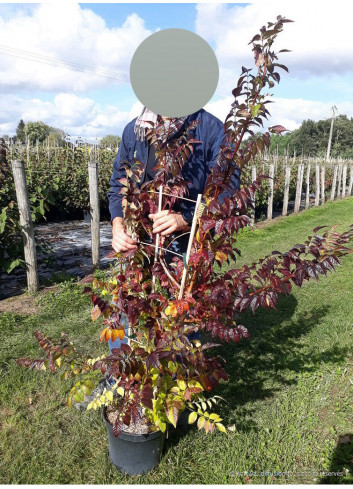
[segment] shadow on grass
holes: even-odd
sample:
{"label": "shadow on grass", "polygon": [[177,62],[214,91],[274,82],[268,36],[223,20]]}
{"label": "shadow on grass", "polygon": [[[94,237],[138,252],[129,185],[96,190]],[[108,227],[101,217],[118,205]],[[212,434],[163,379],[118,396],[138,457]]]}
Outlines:
{"label": "shadow on grass", "polygon": [[177,428],[171,427],[168,428],[168,435],[165,441],[163,452],[164,457],[173,447],[178,446],[179,442],[192,430],[197,430],[196,424],[181,426],[177,426]]}
{"label": "shadow on grass", "polygon": [[297,384],[298,377],[315,372],[323,362],[335,364],[344,361],[348,348],[339,348],[335,346],[323,352],[315,351],[315,345],[309,345],[302,340],[328,313],[329,307],[325,306],[312,309],[293,316],[297,305],[297,301],[294,296],[280,297],[276,310],[259,310],[255,316],[250,313],[242,314],[238,323],[247,325],[251,337],[236,344],[223,345],[222,355],[227,362],[225,366],[229,377],[229,382],[222,384],[215,393],[223,397],[227,401],[219,410],[226,423],[235,423],[237,430],[246,432],[256,427],[251,418],[255,408],[249,407],[247,403],[265,399],[271,399],[278,390],[285,385]]}
{"label": "shadow on grass", "polygon": [[353,433],[349,433],[340,436],[336,447],[332,455],[330,468],[326,471],[332,474],[324,477],[320,480],[321,484],[353,484]]}

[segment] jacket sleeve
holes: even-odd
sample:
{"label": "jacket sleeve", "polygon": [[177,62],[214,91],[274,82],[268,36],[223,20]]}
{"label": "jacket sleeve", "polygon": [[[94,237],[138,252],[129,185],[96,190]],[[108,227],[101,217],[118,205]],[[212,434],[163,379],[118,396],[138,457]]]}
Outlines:
{"label": "jacket sleeve", "polygon": [[126,173],[125,169],[122,164],[123,161],[129,160],[129,151],[127,145],[127,140],[126,127],[123,132],[121,142],[119,147],[118,152],[113,164],[113,172],[110,181],[110,185],[111,187],[108,193],[109,203],[109,208],[111,216],[111,224],[115,217],[123,217],[122,200],[123,196],[120,192],[122,185],[118,180],[122,178],[126,178]]}
{"label": "jacket sleeve", "polygon": [[[214,144],[211,149],[211,152],[209,168],[212,169],[217,162],[220,151],[221,145],[225,142],[226,136],[223,132],[223,124],[220,136],[216,139]],[[239,167],[237,166],[234,172],[231,176],[231,185],[233,190],[240,190],[240,181],[241,171]],[[219,196],[220,203],[223,203],[225,197],[232,197],[234,193],[230,194],[224,190]],[[230,147],[234,147],[234,143],[232,143]]]}
{"label": "jacket sleeve", "polygon": [[[224,139],[223,129],[223,125],[219,120],[219,123],[214,123],[208,128],[211,132],[210,137],[210,141],[207,149],[205,152],[205,159],[204,164],[205,174],[204,178],[205,183],[212,169],[217,161],[220,150],[220,147]],[[182,200],[179,205],[179,210],[190,220],[192,219],[194,214],[195,204]]]}

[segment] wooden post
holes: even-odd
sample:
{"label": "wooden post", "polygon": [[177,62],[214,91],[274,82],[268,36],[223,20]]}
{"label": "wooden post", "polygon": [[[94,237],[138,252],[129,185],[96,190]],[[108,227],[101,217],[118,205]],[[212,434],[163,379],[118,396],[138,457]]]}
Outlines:
{"label": "wooden post", "polygon": [[308,165],[306,175],[306,190],[305,205],[305,209],[308,209],[310,205],[310,175],[311,165],[309,162]]}
{"label": "wooden post", "polygon": [[332,202],[335,198],[336,189],[337,177],[338,169],[337,165],[334,166],[333,179],[331,192],[331,196],[330,198]]}
{"label": "wooden post", "polygon": [[345,165],[343,166],[342,179],[342,198],[344,198],[346,194],[346,189],[347,171],[347,165]]}
{"label": "wooden post", "polygon": [[304,165],[299,163],[298,167],[297,182],[296,193],[294,209],[294,213],[298,213],[300,210],[301,199],[302,189],[303,179],[304,169]]}
{"label": "wooden post", "polygon": [[27,140],[26,150],[27,162],[27,167],[28,169],[30,164],[29,149],[29,140]]}
{"label": "wooden post", "polygon": [[338,169],[338,174],[337,191],[337,197],[338,199],[341,195],[341,187],[342,169],[342,164],[339,164]]}
{"label": "wooden post", "polygon": [[[251,218],[251,224],[254,225],[255,223],[255,210],[256,192],[254,195],[254,199],[252,203],[253,205],[253,214]],[[254,164],[252,167],[252,181],[253,183],[256,179],[256,167]]]}
{"label": "wooden post", "polygon": [[29,293],[34,293],[38,291],[39,287],[39,283],[37,265],[37,260],[35,243],[34,230],[31,214],[30,205],[25,172],[24,162],[19,160],[14,160],[12,163],[12,168],[20,217],[21,231],[24,244],[24,255],[26,264],[27,276],[27,284]]}
{"label": "wooden post", "polygon": [[325,202],[325,167],[323,164],[321,167],[321,203],[324,204]]}
{"label": "wooden post", "polygon": [[314,205],[317,206],[319,205],[320,197],[320,169],[319,165],[316,165],[315,170],[316,184],[315,201]]}
{"label": "wooden post", "polygon": [[91,225],[92,247],[92,270],[99,269],[100,265],[100,208],[99,201],[98,178],[98,164],[94,161],[89,161],[88,166],[89,180],[90,202]]}
{"label": "wooden post", "polygon": [[288,165],[286,168],[285,177],[284,196],[282,214],[282,216],[286,216],[288,211],[289,190],[290,181],[291,169]]}
{"label": "wooden post", "polygon": [[350,169],[350,178],[348,190],[348,196],[351,196],[352,195],[353,179],[353,167],[351,164]]}
{"label": "wooden post", "polygon": [[268,198],[268,200],[267,219],[270,220],[272,219],[273,205],[273,200],[274,180],[273,181],[274,174],[274,165],[270,163],[269,170],[269,186],[270,192]]}

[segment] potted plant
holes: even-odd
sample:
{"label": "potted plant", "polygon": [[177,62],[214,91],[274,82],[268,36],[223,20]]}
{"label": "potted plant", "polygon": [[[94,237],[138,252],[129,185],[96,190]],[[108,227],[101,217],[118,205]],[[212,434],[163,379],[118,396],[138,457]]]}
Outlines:
{"label": "potted plant", "polygon": [[[287,68],[277,63],[277,55],[272,49],[274,40],[288,20],[279,15],[274,23],[269,23],[252,39],[257,75],[244,67],[234,92],[234,102],[224,124],[225,138],[217,163],[209,177],[203,195],[203,204],[198,200],[187,253],[183,257],[175,256],[169,267],[164,259],[172,239],[151,243],[152,227],[148,214],[170,206],[187,194],[187,184],[180,170],[198,142],[193,136],[196,120],[177,139],[166,141],[161,126],[152,127],[148,136],[155,149],[159,169],[153,182],[139,186],[144,165],[137,161],[126,169],[126,179],[122,179],[124,197],[126,230],[139,241],[138,249],[118,254],[113,274],[109,280],[95,280],[92,287],[83,290],[93,298],[92,320],[103,317],[103,329],[100,334],[100,341],[124,339],[124,314],[129,322],[128,343],[99,358],[82,357],[64,334],[58,343],[37,331],[36,337],[47,358],[39,360],[20,358],[19,364],[40,370],[62,368],[62,379],[79,376],[68,397],[68,404],[83,401],[94,389],[102,373],[115,382],[111,388],[98,393],[87,405],[87,410],[103,407],[105,422],[108,428],[111,460],[122,470],[131,474],[142,473],[158,464],[168,424],[176,427],[180,415],[188,409],[188,422],[209,433],[219,430],[226,433],[222,420],[213,410],[220,397],[209,395],[221,381],[228,381],[223,359],[217,353],[211,354],[221,344],[188,339],[190,334],[202,330],[218,340],[237,342],[249,336],[246,328],[234,318],[250,307],[254,313],[258,307],[274,308],[279,294],[291,294],[292,285],[301,286],[303,282],[332,270],[339,264],[339,257],[351,251],[346,244],[353,239],[353,227],[341,235],[333,230],[317,235],[319,227],[304,244],[296,245],[286,253],[274,252],[258,262],[222,272],[218,266],[236,259],[240,252],[235,246],[238,230],[250,225],[249,210],[265,176],[236,191],[232,176],[268,147],[270,142],[270,132],[259,134],[247,141],[243,137],[254,134],[252,128],[261,126],[269,113],[266,107],[269,101],[262,92],[280,80],[276,68]],[[279,134],[286,130],[281,126],[273,126],[269,131]]]}

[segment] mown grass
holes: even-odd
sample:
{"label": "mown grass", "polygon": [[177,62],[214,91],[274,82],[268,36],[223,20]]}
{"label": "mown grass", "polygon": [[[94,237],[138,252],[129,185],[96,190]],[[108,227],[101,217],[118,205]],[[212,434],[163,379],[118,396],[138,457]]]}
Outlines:
{"label": "mown grass", "polygon": [[[294,291],[293,296],[281,298],[276,310],[259,310],[255,316],[250,313],[243,314],[240,321],[249,328],[251,338],[236,345],[225,345],[222,353],[226,360],[230,381],[216,392],[227,400],[220,408],[225,424],[236,429],[226,434],[205,435],[194,428],[171,430],[166,442],[161,464],[146,476],[129,477],[118,472],[110,462],[107,450],[107,435],[99,412],[82,412],[66,408],[65,395],[70,385],[61,384],[58,377],[49,373],[32,372],[15,366],[19,356],[40,356],[32,331],[39,329],[57,339],[63,330],[83,349],[97,354],[105,348],[96,341],[99,325],[91,323],[89,299],[81,294],[81,289],[72,283],[62,284],[57,291],[42,299],[42,308],[36,316],[21,316],[5,313],[0,316],[1,352],[0,418],[1,426],[0,482],[11,484],[89,484],[134,483],[142,484],[305,483],[317,483],[322,481],[352,483],[352,444],[339,444],[341,436],[353,433],[352,405],[353,401],[353,255],[344,258],[337,272]],[[294,215],[252,232],[243,232],[237,244],[244,254],[239,263],[245,263],[266,255],[274,249],[284,251],[295,243],[302,242],[316,225],[340,223],[344,228],[353,222],[353,198],[350,198]],[[343,476],[326,479],[309,475],[256,476],[235,475],[246,471],[297,472],[342,470]]]}

